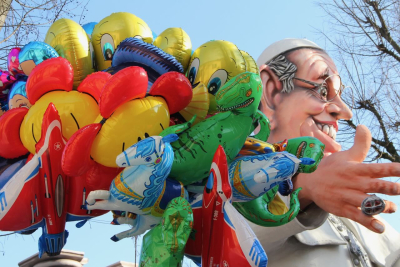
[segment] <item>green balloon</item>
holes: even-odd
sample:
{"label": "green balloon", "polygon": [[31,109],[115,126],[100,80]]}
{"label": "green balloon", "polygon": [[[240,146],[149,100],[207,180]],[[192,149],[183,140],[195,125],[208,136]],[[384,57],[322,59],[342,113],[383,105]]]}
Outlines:
{"label": "green balloon", "polygon": [[161,223],[144,235],[140,259],[140,266],[182,266],[182,262],[184,254],[184,249],[189,236],[192,230],[193,222],[193,213],[190,205],[187,200],[181,197],[171,199],[162,217]]}
{"label": "green balloon", "polygon": [[256,119],[262,126],[262,131],[265,137],[269,133],[269,129],[263,129],[270,126],[265,116],[261,116],[257,111],[260,101],[262,93],[262,83],[259,75],[254,73],[244,72],[234,77],[221,88],[216,95],[217,108],[220,113],[201,122],[179,135],[179,139],[171,144],[174,150],[174,162],[170,173],[170,177],[179,181],[186,185],[202,180],[208,176],[213,157],[219,144],[223,147],[229,163],[235,158],[242,147],[248,135],[253,131]]}
{"label": "green balloon", "polygon": [[233,206],[248,220],[258,225],[271,227],[274,226],[279,226],[287,223],[291,221],[296,217],[300,210],[300,206],[298,198],[298,194],[301,189],[297,189],[293,192],[291,196],[290,207],[289,211],[281,215],[276,215],[270,212],[268,208],[269,203],[273,200],[278,190],[279,185],[276,186],[261,196],[253,200],[246,202],[233,202]]}
{"label": "green balloon", "polygon": [[299,137],[297,138],[289,139],[287,144],[286,151],[294,155],[298,158],[306,157],[315,160],[315,164],[307,165],[300,164],[298,172],[303,173],[311,173],[316,170],[317,167],[323,157],[323,153],[325,148],[324,144],[316,138],[312,137]]}

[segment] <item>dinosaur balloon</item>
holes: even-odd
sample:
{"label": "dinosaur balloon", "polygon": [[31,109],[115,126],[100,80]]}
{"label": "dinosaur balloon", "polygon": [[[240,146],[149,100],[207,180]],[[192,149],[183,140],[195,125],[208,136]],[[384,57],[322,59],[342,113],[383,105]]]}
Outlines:
{"label": "dinosaur balloon", "polygon": [[[179,140],[172,143],[175,154],[174,162],[170,176],[186,185],[199,181],[206,177],[212,160],[213,155],[219,144],[224,147],[229,163],[235,158],[243,145],[247,137],[254,129],[254,123],[258,121],[265,121],[264,125],[269,126],[264,115],[257,111],[262,92],[261,80],[258,74],[250,73],[246,72],[238,75],[223,86],[218,92],[216,96],[217,105],[220,113],[201,122],[180,134]],[[269,133],[269,128],[261,127],[259,135],[265,135]]]}

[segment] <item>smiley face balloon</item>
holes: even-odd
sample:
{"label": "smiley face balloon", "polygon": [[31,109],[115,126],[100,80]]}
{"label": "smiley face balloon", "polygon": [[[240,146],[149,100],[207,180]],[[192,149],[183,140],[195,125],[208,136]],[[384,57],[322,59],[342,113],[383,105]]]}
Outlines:
{"label": "smiley face balloon", "polygon": [[153,35],[151,30],[145,22],[141,19],[132,14],[125,12],[120,12],[118,13],[114,13],[100,21],[93,29],[92,38],[91,36],[96,59],[96,65],[98,70],[103,70],[110,67],[113,55],[119,43],[129,37],[139,38],[148,43],[153,43]]}

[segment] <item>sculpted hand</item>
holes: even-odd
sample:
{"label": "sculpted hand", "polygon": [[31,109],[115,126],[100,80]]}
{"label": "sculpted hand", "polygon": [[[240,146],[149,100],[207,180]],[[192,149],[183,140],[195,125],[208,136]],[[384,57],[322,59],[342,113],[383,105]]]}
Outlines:
{"label": "sculpted hand", "polygon": [[[302,187],[299,197],[302,208],[313,202],[324,210],[335,215],[348,218],[361,224],[374,232],[381,233],[385,230],[383,223],[373,217],[368,216],[363,214],[359,207],[364,199],[368,196],[367,193],[379,193],[389,195],[400,195],[400,183],[396,183],[379,179],[376,178],[395,176],[400,176],[400,163],[362,163],[366,157],[371,144],[371,134],[367,127],[360,125],[357,128],[353,147],[346,151],[338,152],[324,158],[320,163],[316,171],[310,174],[300,173],[294,181],[295,188]],[[396,211],[396,205],[392,202],[386,201],[385,213],[392,213]]]}

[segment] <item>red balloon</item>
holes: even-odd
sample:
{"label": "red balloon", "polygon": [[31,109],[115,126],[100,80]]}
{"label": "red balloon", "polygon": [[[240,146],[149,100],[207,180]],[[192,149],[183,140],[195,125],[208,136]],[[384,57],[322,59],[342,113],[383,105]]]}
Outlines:
{"label": "red balloon", "polygon": [[64,58],[59,57],[57,58],[51,58],[42,62],[33,69],[28,78],[26,86],[26,90],[27,96],[29,100],[32,105],[44,94],[51,91],[58,90],[71,91],[73,87],[73,69],[70,63]]}
{"label": "red balloon", "polygon": [[183,109],[189,104],[192,99],[192,88],[191,84],[187,78],[183,74],[176,72],[169,72],[162,75],[155,81],[150,90],[149,94],[155,96],[160,96],[164,98],[167,103],[171,115]]}
{"label": "red balloon", "polygon": [[75,132],[68,141],[64,150],[62,157],[62,163],[61,163],[63,171],[69,176],[80,176],[84,174],[93,166],[94,162],[90,157],[91,148],[97,134],[100,130],[102,125],[100,123],[88,125]]}
{"label": "red balloon", "polygon": [[101,94],[99,103],[101,116],[105,118],[109,118],[114,111],[121,105],[131,100],[145,97],[148,85],[148,77],[146,72],[142,67],[132,66],[134,67],[129,67],[122,70],[117,73],[110,78],[106,84]]}
{"label": "red balloon", "polygon": [[77,91],[86,93],[90,95],[99,103],[101,91],[107,82],[112,76],[111,74],[104,72],[96,72],[89,75],[83,80],[79,86],[78,85]]}
{"label": "red balloon", "polygon": [[25,108],[17,108],[6,111],[0,118],[0,156],[6,158],[16,158],[23,155],[27,154],[28,150],[24,147],[20,139],[20,127],[25,116],[29,110]]}

